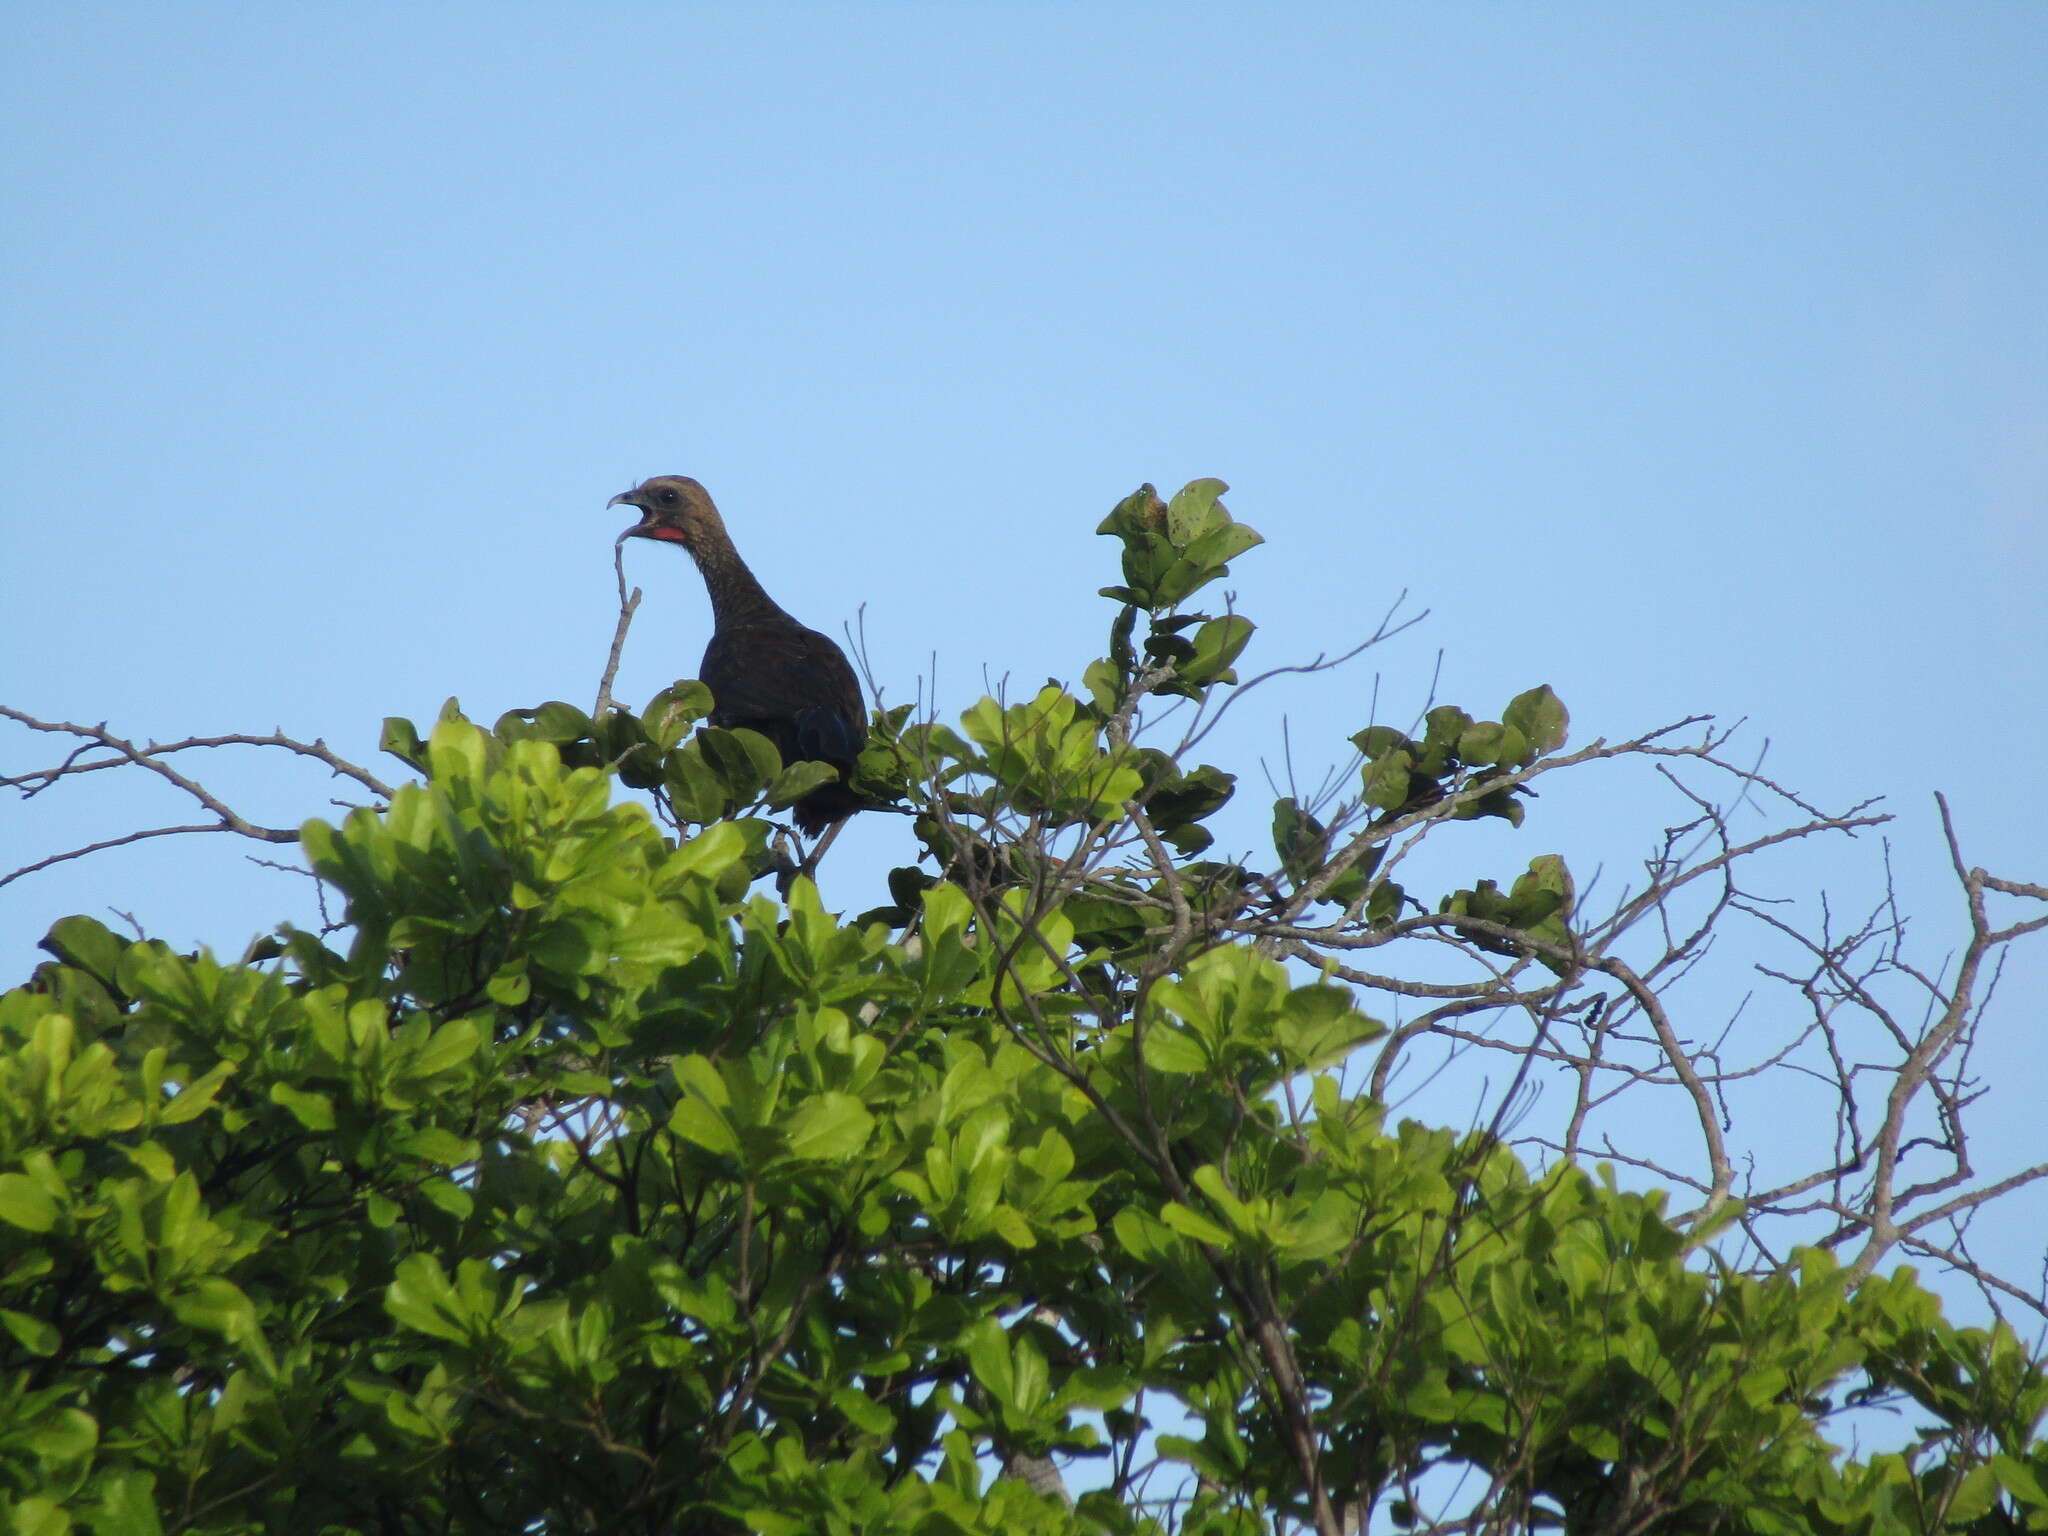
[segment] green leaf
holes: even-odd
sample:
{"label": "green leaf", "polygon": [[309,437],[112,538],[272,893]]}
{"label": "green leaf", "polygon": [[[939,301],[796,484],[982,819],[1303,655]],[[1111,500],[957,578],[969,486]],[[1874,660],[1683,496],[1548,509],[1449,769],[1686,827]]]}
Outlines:
{"label": "green leaf", "polygon": [[532,717],[539,739],[562,744],[591,739],[595,733],[595,726],[590,717],[577,707],[561,701],[548,701],[532,712]]}
{"label": "green leaf", "polygon": [[216,1276],[202,1279],[188,1289],[166,1298],[173,1314],[188,1326],[205,1329],[231,1339],[247,1341],[257,1336],[256,1312],[248,1297],[229,1280]]}
{"label": "green leaf", "polygon": [[1179,679],[1197,688],[1236,681],[1232,665],[1245,648],[1254,630],[1251,620],[1234,615],[1205,621],[1194,633],[1191,655],[1176,669]]}
{"label": "green leaf", "polygon": [[998,1404],[1016,1407],[1016,1382],[1010,1337],[994,1317],[983,1319],[963,1341],[965,1356],[975,1379]]}
{"label": "green leaf", "polygon": [[488,998],[503,1007],[516,1008],[526,1003],[531,994],[531,982],[521,962],[515,962],[520,968],[502,967],[488,979],[485,990]]}
{"label": "green leaf", "polygon": [[1221,479],[1204,478],[1191,481],[1175,494],[1168,506],[1167,531],[1175,547],[1184,549],[1196,539],[1225,525],[1229,520],[1220,503],[1220,496],[1229,489]]}
{"label": "green leaf", "polygon": [[649,739],[639,718],[622,707],[614,705],[597,725],[597,755],[599,763],[616,765],[620,781],[634,788],[654,788],[660,783],[659,767],[662,750]]}
{"label": "green leaf", "polygon": [[1510,702],[1503,714],[1503,722],[1520,730],[1528,743],[1529,756],[1524,762],[1558,749],[1567,740],[1569,720],[1567,709],[1547,684],[1520,693]]}
{"label": "green leaf", "polygon": [[786,1133],[791,1154],[803,1159],[832,1160],[850,1156],[865,1147],[874,1127],[874,1118],[858,1099],[844,1093],[824,1092],[804,1101],[789,1122]]}
{"label": "green leaf", "polygon": [[0,1325],[30,1354],[46,1358],[55,1354],[62,1344],[62,1335],[53,1325],[29,1314],[9,1309],[0,1309]]}
{"label": "green leaf", "polygon": [[437,1029],[428,1042],[408,1063],[408,1076],[417,1078],[438,1074],[462,1063],[476,1053],[483,1041],[482,1031],[476,1022],[470,1019],[453,1020]]}
{"label": "green leaf", "polygon": [[221,1088],[237,1069],[233,1062],[223,1061],[217,1063],[203,1075],[182,1086],[162,1106],[158,1118],[162,1125],[180,1125],[196,1119],[214,1104]]}
{"label": "green leaf", "polygon": [[120,959],[128,944],[102,924],[86,916],[68,916],[53,923],[40,946],[67,964],[84,971],[109,987],[113,987]]}
{"label": "green leaf", "polygon": [[94,1477],[99,1508],[93,1519],[92,1528],[96,1536],[162,1536],[155,1475],[138,1468],[105,1469]]}
{"label": "green leaf", "polygon": [[444,1166],[458,1166],[472,1161],[477,1156],[478,1144],[440,1127],[426,1126],[404,1132],[393,1139],[393,1150],[409,1159]]}
{"label": "green leaf", "polygon": [[30,1442],[35,1453],[47,1461],[69,1461],[88,1455],[100,1440],[100,1426],[93,1417],[77,1409],[62,1409],[45,1418],[36,1428]]}
{"label": "green leaf", "polygon": [[1361,769],[1363,801],[1374,809],[1392,812],[1407,804],[1411,794],[1412,759],[1408,748],[1395,748],[1376,758],[1369,759]]}
{"label": "green leaf", "polygon": [[2035,1511],[2048,1511],[2048,1486],[2025,1461],[2007,1454],[1994,1452],[1987,1463],[2003,1489],[2026,1507]]}
{"label": "green leaf", "polygon": [[832,765],[815,761],[800,761],[783,769],[769,785],[766,797],[770,810],[785,809],[821,785],[836,781],[840,775]]}
{"label": "green leaf", "polygon": [[596,735],[596,728],[588,716],[574,706],[558,701],[551,701],[535,708],[511,710],[502,715],[494,725],[493,734],[506,741],[537,740],[549,742],[559,746],[591,739]]}
{"label": "green leaf", "polygon": [[1980,1465],[1965,1473],[1956,1484],[1946,1512],[1946,1519],[1952,1526],[1962,1526],[1980,1519],[1992,1509],[1998,1499],[1999,1485],[1992,1467]]}
{"label": "green leaf", "polygon": [[1527,760],[1529,749],[1528,739],[1516,727],[1494,722],[1479,722],[1467,728],[1459,738],[1458,755],[1466,764],[1475,765],[1516,764]]}
{"label": "green leaf", "polygon": [[1323,824],[1300,807],[1294,797],[1283,797],[1274,803],[1272,829],[1274,846],[1284,872],[1298,885],[1307,883],[1321,869],[1328,852],[1328,839]]}
{"label": "green leaf", "polygon": [[1231,1247],[1233,1240],[1226,1230],[1209,1219],[1177,1203],[1168,1202],[1159,1214],[1166,1225],[1182,1235],[1209,1246],[1227,1249]]}
{"label": "green leaf", "polygon": [[74,1528],[70,1515],[55,1500],[31,1494],[14,1503],[10,1513],[10,1536],[68,1536]]}
{"label": "green leaf", "polygon": [[753,730],[706,727],[699,731],[697,740],[706,761],[722,781],[731,800],[743,805],[753,802],[783,767],[772,742]]}
{"label": "green leaf", "polygon": [[1158,496],[1153,484],[1147,483],[1119,502],[1096,529],[1097,534],[1123,537],[1164,530],[1168,507]]}
{"label": "green leaf", "polygon": [[444,717],[436,725],[428,742],[427,753],[430,775],[437,782],[457,782],[481,779],[487,770],[488,758],[485,733],[459,716],[450,719],[444,711]]}
{"label": "green leaf", "polygon": [[462,1321],[468,1313],[438,1262],[430,1254],[413,1253],[400,1261],[395,1277],[385,1291],[385,1310],[398,1322],[426,1335],[459,1344],[467,1342],[470,1333]]}
{"label": "green leaf", "polygon": [[59,1208],[55,1200],[38,1184],[22,1173],[0,1174],[0,1220],[21,1230],[36,1232],[49,1232],[56,1224]]}
{"label": "green leaf", "polygon": [[425,771],[427,764],[425,745],[412,721],[402,717],[386,717],[383,722],[379,745],[381,750],[400,759],[416,770]]}
{"label": "green leaf", "polygon": [[424,1201],[458,1220],[466,1220],[475,1210],[475,1200],[466,1189],[446,1179],[427,1179],[417,1186],[417,1192]]}
{"label": "green leaf", "polygon": [[1278,1034],[1295,1070],[1310,1070],[1334,1065],[1359,1045],[1384,1033],[1384,1027],[1358,1010],[1349,989],[1336,985],[1318,984],[1293,989],[1287,996]]}
{"label": "green leaf", "polygon": [[336,1120],[332,1099],[328,1095],[297,1089],[283,1082],[274,1082],[269,1089],[269,1099],[286,1110],[307,1130],[325,1132],[335,1130]]}
{"label": "green leaf", "polygon": [[1382,881],[1373,887],[1372,894],[1367,903],[1365,914],[1369,922],[1378,925],[1389,924],[1399,917],[1406,901],[1406,892],[1400,884],[1392,881]]}
{"label": "green leaf", "polygon": [[735,1157],[740,1151],[740,1144],[731,1123],[720,1110],[698,1097],[686,1096],[677,1102],[669,1117],[668,1126],[673,1133],[715,1154]]}
{"label": "green leaf", "polygon": [[1418,768],[1433,777],[1440,775],[1455,765],[1458,745],[1464,734],[1474,723],[1470,715],[1456,706],[1444,705],[1431,709],[1425,717],[1425,734],[1418,758]]}
{"label": "green leaf", "polygon": [[665,753],[677,746],[696,722],[707,717],[715,705],[709,690],[701,681],[681,680],[653,696],[640,717],[647,739]]}
{"label": "green leaf", "polygon": [[1415,744],[1403,733],[1388,726],[1372,726],[1354,734],[1349,738],[1368,761],[1377,760],[1397,748],[1412,748]]}
{"label": "green leaf", "polygon": [[1142,1059],[1147,1069],[1168,1074],[1183,1075],[1204,1072],[1211,1064],[1211,1055],[1202,1042],[1189,1031],[1163,1022],[1154,1022],[1142,1035]]}
{"label": "green leaf", "polygon": [[887,1409],[856,1387],[850,1385],[837,1388],[831,1394],[832,1404],[857,1431],[881,1440],[889,1439],[895,1428],[895,1418]]}
{"label": "green leaf", "polygon": [[1189,561],[1218,575],[1226,574],[1228,562],[1264,542],[1263,537],[1250,527],[1240,522],[1231,522],[1207,532],[1196,538],[1186,551]]}
{"label": "green leaf", "polygon": [[988,1218],[991,1229],[1014,1250],[1027,1250],[1036,1246],[1037,1238],[1027,1218],[1012,1206],[998,1203],[990,1212]]}
{"label": "green leaf", "polygon": [[164,1147],[154,1142],[145,1142],[137,1145],[122,1147],[124,1152],[138,1169],[145,1173],[152,1182],[169,1183],[178,1175],[175,1161]]}
{"label": "green leaf", "polygon": [[691,742],[669,753],[663,762],[663,783],[676,814],[683,821],[700,824],[711,823],[724,815],[732,797],[717,771],[706,760],[700,742]]}

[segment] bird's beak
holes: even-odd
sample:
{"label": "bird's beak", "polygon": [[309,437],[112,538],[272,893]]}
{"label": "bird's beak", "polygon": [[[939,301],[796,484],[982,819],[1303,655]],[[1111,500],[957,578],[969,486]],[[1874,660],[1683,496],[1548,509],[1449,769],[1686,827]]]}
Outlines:
{"label": "bird's beak", "polygon": [[652,521],[651,514],[634,499],[635,491],[628,490],[613,497],[607,504],[607,508],[623,505],[629,506],[641,514],[639,521],[621,533],[620,539],[637,535],[644,536]]}

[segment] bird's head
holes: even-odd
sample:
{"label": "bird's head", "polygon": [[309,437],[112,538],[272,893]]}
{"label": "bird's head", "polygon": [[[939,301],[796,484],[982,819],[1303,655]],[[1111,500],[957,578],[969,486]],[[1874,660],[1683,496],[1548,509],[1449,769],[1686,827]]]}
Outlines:
{"label": "bird's head", "polygon": [[613,497],[607,506],[629,505],[641,510],[641,519],[622,533],[621,538],[638,536],[682,544],[686,549],[696,549],[701,535],[721,526],[716,508],[703,486],[693,478],[677,475],[654,476],[630,490]]}

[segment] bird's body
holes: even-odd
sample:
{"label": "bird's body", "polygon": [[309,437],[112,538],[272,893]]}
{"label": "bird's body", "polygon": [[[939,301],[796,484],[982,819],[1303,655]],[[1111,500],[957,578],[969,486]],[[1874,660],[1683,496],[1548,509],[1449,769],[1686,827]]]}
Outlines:
{"label": "bird's body", "polygon": [[611,505],[630,505],[642,510],[642,520],[624,534],[679,544],[691,555],[702,574],[713,611],[713,631],[700,667],[700,679],[713,695],[712,726],[755,730],[773,742],[784,762],[823,761],[839,771],[839,781],[820,786],[794,804],[793,817],[806,835],[815,835],[864,806],[847,782],[866,736],[866,711],[858,679],[839,646],[825,635],[805,627],[771,600],[738,554],[709,495],[699,483],[684,476],[657,476],[612,499]]}

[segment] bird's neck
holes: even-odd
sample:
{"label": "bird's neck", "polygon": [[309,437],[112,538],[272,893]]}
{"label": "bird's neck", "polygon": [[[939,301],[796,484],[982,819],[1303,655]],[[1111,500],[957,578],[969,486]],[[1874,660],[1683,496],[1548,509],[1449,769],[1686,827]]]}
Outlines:
{"label": "bird's neck", "polygon": [[768,595],[727,538],[704,540],[690,551],[704,580],[713,611],[714,627],[721,628],[765,619],[788,617]]}

